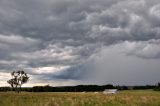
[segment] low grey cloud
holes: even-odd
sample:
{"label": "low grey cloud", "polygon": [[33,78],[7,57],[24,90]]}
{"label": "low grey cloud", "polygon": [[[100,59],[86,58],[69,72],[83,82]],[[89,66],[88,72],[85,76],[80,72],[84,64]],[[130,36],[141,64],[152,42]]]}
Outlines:
{"label": "low grey cloud", "polygon": [[70,80],[85,80],[92,72],[92,63],[91,58],[96,58],[96,55],[117,44],[123,45],[123,54],[127,56],[141,59],[145,61],[153,60],[157,61],[160,57],[160,41],[159,43],[160,35],[160,2],[157,0],[75,0],[44,0],[1,0],[0,3],[0,65],[0,72],[10,72],[10,70],[18,68],[24,68],[30,75],[40,75],[49,80],[67,79]]}
{"label": "low grey cloud", "polygon": [[[160,67],[159,65],[160,61],[159,59],[149,58],[149,55],[144,55],[148,57],[139,58],[139,54],[135,56],[136,55],[132,56],[125,54],[129,51],[126,51],[126,46],[131,46],[130,43],[133,44],[133,42],[124,42],[122,43],[121,43],[105,47],[98,53],[93,56],[89,59],[90,63],[90,67],[92,67],[92,70],[88,76],[89,80],[88,79],[89,83],[99,84],[99,83],[103,84],[110,83],[117,85],[119,84],[122,85],[140,85],[153,84],[159,80],[160,70],[159,72]],[[136,47],[137,51],[142,52],[143,52],[143,49],[139,50],[137,46]]]}
{"label": "low grey cloud", "polygon": [[149,40],[149,41],[133,42],[125,42],[126,46],[125,44],[127,55],[134,55],[142,58],[149,59],[159,59],[160,57],[160,40]]}

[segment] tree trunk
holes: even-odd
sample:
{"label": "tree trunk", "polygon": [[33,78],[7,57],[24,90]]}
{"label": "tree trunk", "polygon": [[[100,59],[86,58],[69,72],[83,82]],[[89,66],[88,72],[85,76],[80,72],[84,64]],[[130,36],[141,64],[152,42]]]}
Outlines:
{"label": "tree trunk", "polygon": [[19,90],[17,85],[15,88],[17,93],[19,93]]}
{"label": "tree trunk", "polygon": [[20,93],[21,91],[21,84],[20,86]]}

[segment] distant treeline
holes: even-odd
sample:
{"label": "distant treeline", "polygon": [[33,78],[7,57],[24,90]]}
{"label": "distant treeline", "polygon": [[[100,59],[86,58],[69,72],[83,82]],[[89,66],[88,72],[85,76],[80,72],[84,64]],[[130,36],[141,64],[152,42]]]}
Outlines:
{"label": "distant treeline", "polygon": [[156,91],[160,91],[160,81],[154,89]]}
{"label": "distant treeline", "polygon": [[[53,87],[48,85],[44,86],[40,86],[28,87],[24,87],[21,89],[22,91],[31,92],[88,92],[103,91],[106,89],[111,89],[126,90],[137,90],[152,89],[159,91],[160,89],[160,85],[154,85],[138,86],[113,86],[112,84],[107,84],[109,85],[85,85],[69,86]],[[3,92],[8,91],[12,91],[13,89],[9,87],[0,87],[0,91]]]}
{"label": "distant treeline", "polygon": [[32,88],[32,91],[35,92],[40,92],[38,91],[43,92],[49,92],[47,91],[52,92],[85,92],[83,91],[88,92],[99,91],[103,91],[105,89],[112,89],[116,88],[112,85],[105,85],[101,86],[95,85],[80,85],[76,86],[71,86],[57,87],[43,86],[36,86]]}

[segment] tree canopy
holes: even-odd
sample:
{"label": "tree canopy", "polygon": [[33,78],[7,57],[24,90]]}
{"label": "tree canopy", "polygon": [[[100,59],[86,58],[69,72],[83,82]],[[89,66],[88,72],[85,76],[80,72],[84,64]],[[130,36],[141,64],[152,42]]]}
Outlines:
{"label": "tree canopy", "polygon": [[18,92],[22,91],[21,90],[21,87],[23,84],[28,82],[29,78],[27,74],[27,72],[26,74],[23,70],[19,70],[17,71],[13,71],[11,74],[12,78],[6,82],[9,83],[13,89],[14,90]]}

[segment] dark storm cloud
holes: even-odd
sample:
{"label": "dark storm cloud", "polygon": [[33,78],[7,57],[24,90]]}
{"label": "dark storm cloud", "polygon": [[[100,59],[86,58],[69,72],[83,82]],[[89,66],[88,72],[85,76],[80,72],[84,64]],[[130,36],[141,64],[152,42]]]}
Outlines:
{"label": "dark storm cloud", "polygon": [[[160,58],[160,50],[159,46],[160,32],[160,2],[157,0],[44,0],[0,0],[0,63],[1,69],[6,69],[8,70],[14,67],[21,67],[26,69],[33,74],[37,73],[34,69],[41,67],[54,67],[58,65],[63,67],[67,66],[71,67],[63,70],[57,75],[53,73],[53,77],[70,79],[71,78],[75,79],[79,77],[78,75],[82,75],[79,71],[84,69],[78,67],[85,65],[92,56],[98,52],[102,50],[103,47],[122,42],[125,42],[124,45],[126,49],[124,53],[130,56],[134,55],[140,58],[147,59],[151,59]],[[72,76],[69,75],[72,73]]]}

